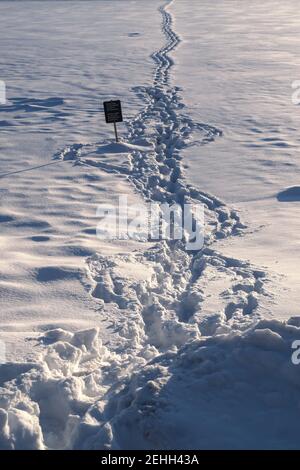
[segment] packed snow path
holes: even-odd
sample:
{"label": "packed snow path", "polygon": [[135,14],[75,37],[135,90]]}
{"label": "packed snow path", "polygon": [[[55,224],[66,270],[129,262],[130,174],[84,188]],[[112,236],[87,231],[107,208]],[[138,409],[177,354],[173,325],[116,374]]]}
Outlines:
{"label": "packed snow path", "polygon": [[[123,256],[107,256],[98,253],[87,259],[88,291],[98,301],[103,314],[109,312],[116,341],[104,347],[96,328],[74,333],[60,329],[48,331],[40,339],[46,346],[39,363],[2,366],[3,388],[0,418],[0,445],[4,448],[94,448],[208,448],[253,447],[257,440],[256,429],[263,433],[259,445],[273,447],[285,443],[287,425],[297,424],[297,415],[292,407],[297,403],[297,388],[300,383],[289,362],[290,338],[300,337],[297,318],[286,324],[261,319],[260,296],[268,297],[266,273],[244,262],[223,256],[215,251],[213,245],[215,240],[241,234],[244,228],[237,213],[216,198],[190,186],[184,178],[180,152],[187,145],[211,145],[223,133],[211,125],[193,122],[185,113],[180,89],[171,85],[171,70],[173,62],[169,55],[181,41],[173,28],[173,20],[169,8],[172,2],[168,2],[159,9],[163,17],[162,27],[167,43],[152,56],[156,65],[152,87],[137,87],[135,91],[145,104],[144,109],[129,124],[127,144],[120,145],[128,154],[130,170],[119,164],[109,164],[92,156],[100,144],[77,144],[60,151],[54,158],[73,160],[75,164],[98,166],[106,171],[126,174],[147,201],[187,203],[204,203],[207,229],[204,249],[191,253],[186,251],[183,243],[159,242],[145,251]],[[291,401],[282,412],[282,397],[288,394]]]}

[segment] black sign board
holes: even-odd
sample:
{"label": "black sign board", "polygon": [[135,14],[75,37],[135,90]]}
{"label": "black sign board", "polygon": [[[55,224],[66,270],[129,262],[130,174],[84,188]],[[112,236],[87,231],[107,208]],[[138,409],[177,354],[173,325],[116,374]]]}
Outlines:
{"label": "black sign board", "polygon": [[114,123],[121,122],[123,121],[121,104],[120,100],[113,100],[111,101],[103,102],[105,115],[106,123]]}

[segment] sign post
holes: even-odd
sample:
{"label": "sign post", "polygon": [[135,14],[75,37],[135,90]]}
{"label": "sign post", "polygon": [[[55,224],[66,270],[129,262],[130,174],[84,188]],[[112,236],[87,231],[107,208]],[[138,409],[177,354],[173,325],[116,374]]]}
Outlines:
{"label": "sign post", "polygon": [[110,100],[112,101],[107,101],[103,103],[106,122],[107,123],[113,123],[114,125],[115,136],[116,142],[120,142],[119,141],[116,122],[123,122],[122,109],[120,100]]}

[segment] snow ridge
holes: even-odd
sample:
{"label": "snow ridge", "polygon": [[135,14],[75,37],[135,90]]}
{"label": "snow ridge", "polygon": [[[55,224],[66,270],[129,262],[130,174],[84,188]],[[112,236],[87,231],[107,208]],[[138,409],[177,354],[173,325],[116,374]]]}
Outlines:
{"label": "snow ridge", "polygon": [[[284,441],[284,432],[276,430],[281,421],[273,410],[283,402],[282,397],[292,392],[291,401],[296,403],[297,398],[291,384],[300,381],[293,374],[288,359],[290,334],[300,337],[297,320],[288,324],[263,320],[259,302],[260,296],[269,296],[267,289],[267,273],[241,261],[223,256],[214,249],[213,244],[217,239],[241,234],[244,228],[237,213],[218,199],[186,184],[181,163],[181,151],[186,145],[210,145],[223,133],[211,125],[193,122],[185,113],[180,88],[170,85],[173,60],[168,56],[181,41],[173,28],[173,18],[168,9],[172,1],[159,8],[163,18],[162,29],[166,37],[166,44],[152,56],[156,66],[152,87],[137,87],[135,91],[145,103],[145,107],[128,125],[128,144],[122,143],[122,149],[128,153],[131,169],[128,173],[119,166],[107,165],[106,171],[124,172],[147,201],[176,203],[200,202],[205,205],[207,230],[204,248],[192,253],[186,251],[183,242],[160,242],[145,251],[122,256],[93,255],[86,260],[90,294],[98,300],[101,314],[110,316],[116,343],[103,345],[96,328],[74,333],[60,329],[48,331],[40,339],[46,346],[38,364],[12,365],[6,381],[4,372],[3,391],[0,403],[0,448],[128,449],[133,448],[228,448],[253,446],[254,429],[261,429],[262,436],[261,445],[273,446]],[[65,149],[55,156],[79,164],[105,166],[89,157],[97,145],[76,144]],[[251,413],[258,402],[260,411],[256,420]],[[277,393],[273,391],[279,378],[283,381]],[[289,423],[295,419],[293,410],[289,409]],[[143,279],[137,278],[136,271],[145,273]]]}

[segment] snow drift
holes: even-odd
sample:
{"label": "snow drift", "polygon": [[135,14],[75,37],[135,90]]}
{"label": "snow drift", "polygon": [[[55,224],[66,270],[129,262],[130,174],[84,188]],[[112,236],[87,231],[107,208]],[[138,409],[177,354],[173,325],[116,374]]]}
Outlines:
{"label": "snow drift", "polygon": [[145,200],[181,204],[203,203],[207,224],[204,248],[195,252],[187,252],[182,242],[162,242],[125,254],[86,253],[86,271],[58,270],[51,266],[42,267],[35,274],[38,281],[49,285],[69,276],[79,278],[86,292],[96,302],[99,325],[104,318],[112,335],[108,338],[96,327],[74,331],[67,328],[50,328],[36,336],[39,355],[30,363],[9,363],[0,365],[1,388],[0,407],[0,447],[4,449],[124,449],[295,448],[299,447],[298,430],[300,372],[291,360],[292,342],[300,337],[300,322],[298,318],[283,322],[265,319],[261,298],[272,299],[267,272],[244,261],[222,255],[214,248],[217,240],[242,236],[245,227],[236,211],[217,198],[188,184],[185,178],[181,150],[188,147],[213,145],[223,135],[221,130],[207,123],[195,122],[186,114],[181,89],[170,84],[170,72],[173,62],[169,54],[181,41],[175,32],[168,2],[160,8],[165,44],[152,55],[155,67],[152,86],[137,86],[134,91],[144,104],[143,108],[128,124],[127,142],[111,145],[102,142],[68,145],[54,155],[54,162],[67,162],[80,168],[91,167],[126,177]]}

